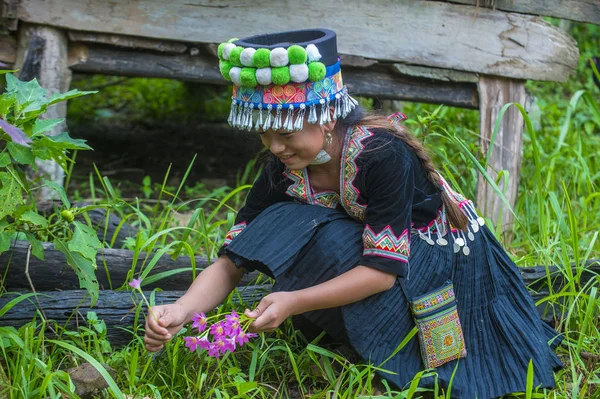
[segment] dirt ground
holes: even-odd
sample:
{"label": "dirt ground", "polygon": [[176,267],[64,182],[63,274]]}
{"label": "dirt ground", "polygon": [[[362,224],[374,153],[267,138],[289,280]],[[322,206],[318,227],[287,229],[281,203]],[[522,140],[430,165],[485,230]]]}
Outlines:
{"label": "dirt ground", "polygon": [[75,138],[85,139],[95,151],[80,151],[77,156],[72,181],[86,181],[95,163],[103,175],[107,176],[113,181],[127,180],[140,185],[144,176],[150,176],[153,182],[162,182],[170,164],[169,185],[178,185],[196,153],[197,157],[186,184],[191,185],[200,180],[212,181],[214,185],[225,184],[233,185],[237,174],[262,148],[260,141],[256,132],[242,132],[232,129],[226,124],[207,124],[198,123],[191,125],[170,124],[145,126],[136,125],[124,126],[99,124],[86,126],[70,126],[70,135]]}

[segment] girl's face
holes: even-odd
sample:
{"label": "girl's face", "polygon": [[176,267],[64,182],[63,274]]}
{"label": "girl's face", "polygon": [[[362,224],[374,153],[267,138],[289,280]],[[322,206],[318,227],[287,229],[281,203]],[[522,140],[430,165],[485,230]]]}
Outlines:
{"label": "girl's face", "polygon": [[290,169],[302,169],[307,167],[315,158],[324,146],[325,128],[327,127],[316,124],[305,123],[303,129],[295,132],[278,131],[268,130],[260,134],[262,143]]}

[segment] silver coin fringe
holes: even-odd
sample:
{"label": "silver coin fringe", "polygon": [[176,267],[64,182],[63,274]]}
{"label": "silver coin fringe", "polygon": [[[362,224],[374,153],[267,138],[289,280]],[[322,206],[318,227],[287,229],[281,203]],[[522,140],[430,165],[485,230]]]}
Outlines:
{"label": "silver coin fringe", "polygon": [[468,219],[468,223],[466,231],[460,230],[450,230],[447,218],[445,206],[442,207],[438,216],[432,225],[425,229],[421,229],[413,228],[411,233],[416,234],[430,245],[437,245],[445,246],[450,244],[449,238],[453,247],[454,253],[462,252],[467,257],[470,253],[470,249],[467,242],[476,240],[474,234],[480,232],[480,227],[484,225],[485,221],[482,217],[478,216],[473,203],[467,200],[461,203],[460,208]]}
{"label": "silver coin fringe", "polygon": [[[229,125],[236,128],[249,131],[253,129],[265,131],[271,129],[276,130],[295,131],[303,129],[306,112],[308,112],[308,117],[307,122],[313,124],[318,123],[322,125],[331,121],[346,117],[359,103],[349,95],[345,87],[331,99],[321,99],[318,103],[314,103],[308,106],[304,104],[296,105],[291,105],[285,110],[281,104],[275,105],[271,104],[267,105],[259,104],[257,109],[253,103],[242,103],[238,104],[237,100],[233,99],[228,120]],[[334,111],[332,116],[329,110],[333,104]],[[256,113],[256,121],[253,120]]]}

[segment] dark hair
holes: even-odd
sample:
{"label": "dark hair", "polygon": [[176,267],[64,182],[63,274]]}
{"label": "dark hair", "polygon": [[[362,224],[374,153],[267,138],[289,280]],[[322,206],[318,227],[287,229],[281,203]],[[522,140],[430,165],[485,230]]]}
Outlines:
{"label": "dark hair", "polygon": [[410,148],[420,161],[426,173],[428,178],[437,189],[440,190],[443,203],[445,207],[449,222],[456,228],[463,230],[467,227],[468,219],[455,202],[452,201],[447,192],[443,189],[441,180],[431,159],[426,149],[420,141],[404,126],[394,123],[386,116],[378,114],[374,112],[368,112],[360,107],[357,107],[344,118],[338,120],[336,124],[335,133],[343,137],[348,128],[358,125],[371,129],[380,129],[389,133],[398,138]]}

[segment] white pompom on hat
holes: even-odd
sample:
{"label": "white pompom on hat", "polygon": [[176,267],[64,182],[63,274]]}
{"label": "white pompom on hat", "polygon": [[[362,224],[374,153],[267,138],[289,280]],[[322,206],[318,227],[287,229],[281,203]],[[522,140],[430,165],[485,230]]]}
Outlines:
{"label": "white pompom on hat", "polygon": [[307,81],[309,76],[309,70],[307,65],[305,64],[293,64],[289,66],[289,68],[291,81],[298,83],[301,83]]}
{"label": "white pompom on hat", "polygon": [[270,63],[271,67],[278,67],[287,66],[289,62],[288,52],[286,48],[278,47],[270,51]]}
{"label": "white pompom on hat", "polygon": [[241,73],[241,68],[237,67],[232,67],[229,73],[229,75],[233,83],[239,86],[241,85],[241,81],[240,77]]}
{"label": "white pompom on hat", "polygon": [[322,57],[318,49],[315,44],[310,43],[306,48],[307,56],[309,64],[310,62],[319,61]]}
{"label": "white pompom on hat", "polygon": [[240,56],[240,60],[243,65],[248,67],[252,67],[254,66],[253,59],[254,54],[257,50],[253,48],[246,48],[241,52]]}
{"label": "white pompom on hat", "polygon": [[256,71],[256,78],[258,83],[266,86],[271,84],[272,82],[272,73],[271,68],[267,67],[268,68],[258,68]]}
{"label": "white pompom on hat", "polygon": [[232,43],[228,43],[223,46],[222,56],[224,60],[229,60],[229,57],[231,52],[236,46],[236,45]]}

